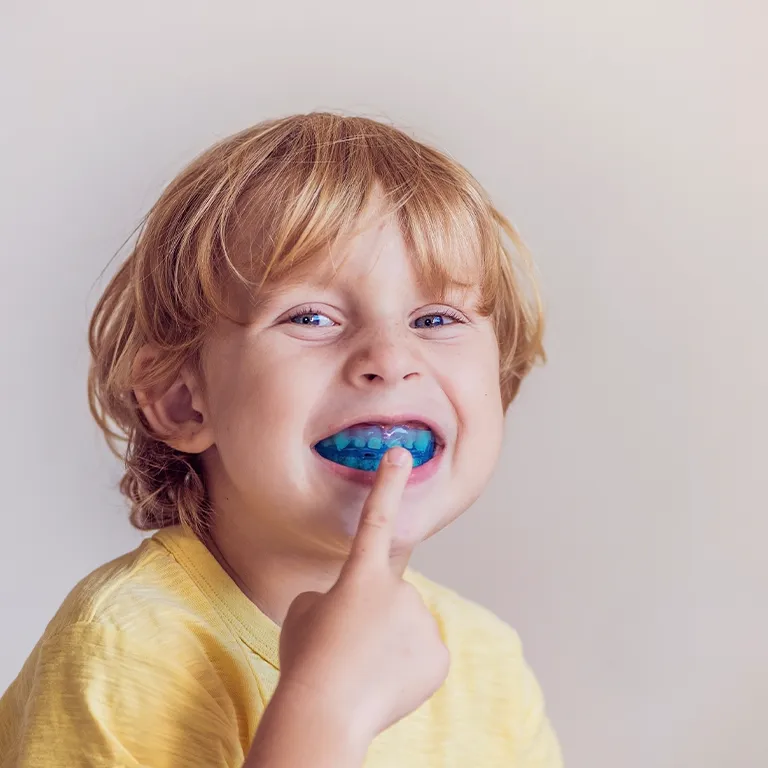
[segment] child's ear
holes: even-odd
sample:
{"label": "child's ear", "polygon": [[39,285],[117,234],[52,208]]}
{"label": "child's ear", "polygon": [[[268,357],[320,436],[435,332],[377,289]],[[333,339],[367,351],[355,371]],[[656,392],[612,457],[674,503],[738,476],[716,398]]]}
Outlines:
{"label": "child's ear", "polygon": [[[140,408],[152,432],[156,437],[175,449],[186,453],[199,454],[210,448],[214,441],[199,375],[184,365],[169,387],[150,389],[135,389],[134,393]],[[148,344],[141,349],[136,358],[133,369],[137,372],[151,363],[159,352]]]}

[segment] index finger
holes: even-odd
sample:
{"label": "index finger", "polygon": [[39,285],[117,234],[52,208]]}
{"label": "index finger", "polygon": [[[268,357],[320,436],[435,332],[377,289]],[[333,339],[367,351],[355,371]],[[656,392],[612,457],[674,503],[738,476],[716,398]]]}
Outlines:
{"label": "index finger", "polygon": [[364,505],[359,525],[353,542],[349,562],[354,563],[371,562],[388,563],[400,502],[412,468],[412,457],[409,451],[400,447],[394,447],[387,452],[379,465],[373,487]]}

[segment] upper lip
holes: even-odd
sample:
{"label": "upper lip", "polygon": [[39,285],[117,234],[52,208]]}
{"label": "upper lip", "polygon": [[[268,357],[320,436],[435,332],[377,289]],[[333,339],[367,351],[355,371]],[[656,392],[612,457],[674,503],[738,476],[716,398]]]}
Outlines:
{"label": "upper lip", "polygon": [[445,430],[434,420],[422,414],[411,413],[382,414],[364,414],[335,425],[331,425],[325,435],[320,438],[321,440],[358,424],[369,424],[394,425],[412,422],[421,422],[432,431],[436,441],[439,445],[444,445],[446,437]]}

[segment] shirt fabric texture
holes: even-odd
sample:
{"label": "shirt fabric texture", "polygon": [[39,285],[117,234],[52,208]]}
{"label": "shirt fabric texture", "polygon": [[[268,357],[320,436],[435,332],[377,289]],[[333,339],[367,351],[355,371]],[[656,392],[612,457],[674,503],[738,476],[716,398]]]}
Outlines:
{"label": "shirt fabric texture", "polygon": [[[133,551],[93,572],[69,594],[17,677],[0,700],[0,768],[118,767],[123,768],[239,768],[244,760],[262,714],[279,680],[279,627],[261,612],[238,588],[199,539],[179,526],[159,531]],[[559,744],[547,718],[541,691],[525,660],[516,633],[491,613],[409,569],[404,577],[417,588],[435,618],[452,657],[448,679],[428,702],[376,738],[369,749],[364,768],[562,768]]]}

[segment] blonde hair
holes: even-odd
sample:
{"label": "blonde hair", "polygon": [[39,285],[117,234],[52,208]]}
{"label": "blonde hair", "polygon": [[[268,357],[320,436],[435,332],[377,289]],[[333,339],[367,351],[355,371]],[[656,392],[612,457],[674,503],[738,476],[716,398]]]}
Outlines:
{"label": "blonde hair", "polygon": [[[477,181],[453,159],[389,125],[366,118],[312,112],[264,122],[219,142],[197,158],[170,183],[145,219],[134,248],[110,282],[95,309],[88,332],[92,358],[88,390],[91,410],[113,451],[125,460],[126,471],[119,487],[132,503],[131,522],[139,529],[152,530],[180,523],[202,532],[211,516],[199,457],[173,449],[150,432],[133,391],[170,385],[184,364],[197,363],[204,340],[217,319],[228,311],[227,294],[234,285],[257,290],[292,273],[352,231],[376,192],[384,197],[388,212],[394,215],[423,279],[438,292],[451,283],[471,280],[465,266],[479,263],[481,311],[493,319],[500,351],[500,386],[505,410],[515,397],[522,380],[536,361],[543,358],[541,306],[529,257],[515,229],[495,207]],[[256,226],[260,247],[242,254],[236,244]],[[139,371],[137,355],[147,343],[160,352]]]}

